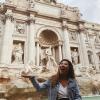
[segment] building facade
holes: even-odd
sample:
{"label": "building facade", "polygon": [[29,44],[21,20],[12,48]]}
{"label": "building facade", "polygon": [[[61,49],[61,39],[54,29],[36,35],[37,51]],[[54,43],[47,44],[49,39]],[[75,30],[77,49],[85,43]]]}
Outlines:
{"label": "building facade", "polygon": [[79,66],[84,66],[88,67],[91,66],[95,66],[96,70],[100,72],[100,25],[98,24],[92,23],[81,19],[81,13],[80,13],[78,8],[76,7],[70,7],[67,5],[62,4],[53,2],[51,2],[48,0],[6,0],[6,2],[0,6],[0,58],[0,62],[1,66],[4,65],[8,68],[22,69],[24,65],[28,63],[30,61],[32,61],[34,65],[39,66],[45,65],[43,61],[44,57],[44,53],[48,48],[52,51],[49,52],[52,56],[56,63],[60,63],[59,62],[62,58],[66,58],[72,61],[72,62],[76,67]]}
{"label": "building facade", "polygon": [[[5,100],[4,98],[8,98],[7,100],[19,100],[17,97],[21,98],[21,100],[27,100],[34,96],[36,100],[36,94],[34,93],[28,92],[31,95],[26,98],[27,91],[22,92],[14,88],[11,83],[13,82],[13,86],[15,86],[19,88],[28,87],[30,87],[28,83],[26,87],[26,84],[24,79],[24,83],[21,78],[20,73],[26,67],[29,62],[36,67],[43,67],[43,69],[45,65],[50,71],[53,67],[53,66],[57,66],[57,65],[62,58],[66,58],[70,60],[72,62],[76,69],[80,67],[84,67],[88,68],[91,67],[95,68],[96,72],[100,72],[100,25],[95,23],[89,22],[82,20],[80,10],[76,7],[70,7],[67,5],[61,4],[56,2],[56,0],[6,0],[6,2],[0,5],[0,98],[4,99]],[[23,93],[26,93],[24,96],[24,99],[23,98]],[[12,87],[14,90],[13,92],[11,91]],[[19,94],[16,96],[14,95]],[[47,75],[46,73],[45,76]]]}

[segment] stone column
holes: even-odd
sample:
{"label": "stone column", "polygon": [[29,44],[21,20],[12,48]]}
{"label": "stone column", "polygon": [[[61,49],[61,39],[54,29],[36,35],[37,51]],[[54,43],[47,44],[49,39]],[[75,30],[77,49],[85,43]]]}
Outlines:
{"label": "stone column", "polygon": [[28,40],[28,61],[32,61],[35,66],[35,22],[34,15],[31,15],[30,13],[30,17],[28,21],[29,23],[29,27]]}
{"label": "stone column", "polygon": [[39,53],[40,55],[39,50],[40,50],[39,46],[39,42],[37,40],[37,50],[36,55],[37,53],[36,57],[37,55],[37,61],[36,65],[39,66]]}
{"label": "stone column", "polygon": [[63,29],[63,38],[64,42],[63,47],[63,58],[69,59],[71,62],[71,53],[70,48],[69,37],[67,29],[67,21],[65,20],[63,20],[63,27],[62,25]]}
{"label": "stone column", "polygon": [[12,46],[13,42],[12,35],[14,31],[14,26],[13,19],[13,15],[12,10],[7,9],[7,10],[5,14],[5,33],[3,35],[2,46],[1,50],[2,48],[1,53],[1,63],[10,64],[11,62],[12,50]]}
{"label": "stone column", "polygon": [[87,51],[85,40],[84,33],[85,35],[85,32],[84,25],[80,24],[79,26],[80,34],[80,41],[81,55],[81,60],[82,58],[81,62],[82,60],[82,65],[88,67],[89,65],[89,63]]}
{"label": "stone column", "polygon": [[62,47],[62,41],[59,41],[59,63],[62,59],[62,50],[61,45]]}
{"label": "stone column", "polygon": [[92,49],[93,55],[93,63],[95,67],[96,65],[96,71],[99,72],[99,71],[98,58],[97,58],[95,46],[93,36],[91,36],[90,43]]}
{"label": "stone column", "polygon": [[55,59],[55,48],[53,46],[52,50],[52,54]]}

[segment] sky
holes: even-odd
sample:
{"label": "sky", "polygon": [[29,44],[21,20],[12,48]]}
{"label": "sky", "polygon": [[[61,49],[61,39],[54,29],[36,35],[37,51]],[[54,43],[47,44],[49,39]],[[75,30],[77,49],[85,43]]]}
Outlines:
{"label": "sky", "polygon": [[[82,19],[90,22],[99,23],[100,25],[100,0],[57,0],[57,2],[64,3],[66,5],[74,7],[78,7],[80,11],[80,12],[82,15]],[[0,2],[4,2],[6,0],[0,0]]]}
{"label": "sky", "polygon": [[69,6],[76,7],[78,7],[82,15],[82,19],[86,20],[90,22],[99,23],[100,25],[100,0],[58,0],[58,2],[61,2]]}

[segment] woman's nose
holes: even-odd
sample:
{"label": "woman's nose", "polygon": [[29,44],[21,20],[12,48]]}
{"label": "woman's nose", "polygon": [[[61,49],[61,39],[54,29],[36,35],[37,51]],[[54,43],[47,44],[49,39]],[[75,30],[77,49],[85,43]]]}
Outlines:
{"label": "woman's nose", "polygon": [[62,64],[59,66],[63,67],[66,65]]}

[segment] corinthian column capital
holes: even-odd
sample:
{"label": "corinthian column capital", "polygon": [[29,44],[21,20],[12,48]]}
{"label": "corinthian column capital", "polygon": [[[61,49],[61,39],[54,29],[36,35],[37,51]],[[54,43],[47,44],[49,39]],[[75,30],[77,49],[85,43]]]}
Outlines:
{"label": "corinthian column capital", "polygon": [[79,31],[85,31],[85,28],[84,23],[79,23]]}
{"label": "corinthian column capital", "polygon": [[27,20],[28,24],[32,24],[31,23],[35,24],[35,16],[34,15],[30,15],[28,19]]}
{"label": "corinthian column capital", "polygon": [[27,22],[30,23],[35,23],[35,19],[31,18],[28,18]]}
{"label": "corinthian column capital", "polygon": [[59,45],[63,45],[63,41],[61,40],[58,41]]}
{"label": "corinthian column capital", "polygon": [[9,19],[9,20],[13,21],[14,19],[13,15],[12,10],[7,10],[7,12],[5,14],[5,19]]}

